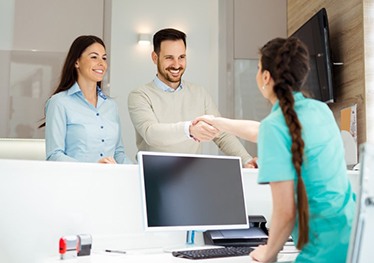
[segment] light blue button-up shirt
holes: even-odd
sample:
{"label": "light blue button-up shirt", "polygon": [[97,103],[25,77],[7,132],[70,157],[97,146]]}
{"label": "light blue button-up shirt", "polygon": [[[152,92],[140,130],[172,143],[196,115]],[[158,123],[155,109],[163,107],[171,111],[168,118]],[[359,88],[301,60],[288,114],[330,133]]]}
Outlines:
{"label": "light blue button-up shirt", "polygon": [[61,92],[52,96],[47,102],[46,107],[46,126],[45,130],[46,146],[46,159],[54,161],[98,162],[102,157],[113,156],[117,163],[124,163],[126,158],[121,137],[121,128],[118,110],[116,103],[110,98],[105,96],[99,87],[97,87],[98,99],[96,108],[86,100],[78,84],[76,82],[69,90]]}
{"label": "light blue button-up shirt", "polygon": [[182,84],[182,80],[179,85],[176,89],[174,89],[170,87],[159,79],[157,75],[156,76],[154,80],[155,85],[162,90],[166,92],[170,92],[170,93],[179,91],[183,88]]}

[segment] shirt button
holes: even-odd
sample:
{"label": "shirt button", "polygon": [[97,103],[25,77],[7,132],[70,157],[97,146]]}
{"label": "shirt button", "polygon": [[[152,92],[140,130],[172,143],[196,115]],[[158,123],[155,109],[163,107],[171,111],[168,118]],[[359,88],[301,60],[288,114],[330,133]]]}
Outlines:
{"label": "shirt button", "polygon": [[105,127],[103,126],[99,127],[102,129]]}
{"label": "shirt button", "polygon": [[104,139],[100,140],[103,142],[104,142]]}
{"label": "shirt button", "polygon": [[100,154],[101,158],[103,155],[101,152]]}
{"label": "shirt button", "polygon": [[99,113],[96,113],[96,116],[99,116]]}

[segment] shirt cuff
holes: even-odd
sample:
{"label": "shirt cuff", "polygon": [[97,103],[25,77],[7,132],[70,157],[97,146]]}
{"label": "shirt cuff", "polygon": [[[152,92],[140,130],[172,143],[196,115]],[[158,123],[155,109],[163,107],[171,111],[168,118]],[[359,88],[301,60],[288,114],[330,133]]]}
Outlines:
{"label": "shirt cuff", "polygon": [[184,124],[184,130],[186,137],[193,140],[193,137],[190,135],[189,128],[192,122],[190,121],[186,121]]}
{"label": "shirt cuff", "polygon": [[251,157],[245,161],[244,164],[246,164],[252,160],[254,158],[252,157]]}

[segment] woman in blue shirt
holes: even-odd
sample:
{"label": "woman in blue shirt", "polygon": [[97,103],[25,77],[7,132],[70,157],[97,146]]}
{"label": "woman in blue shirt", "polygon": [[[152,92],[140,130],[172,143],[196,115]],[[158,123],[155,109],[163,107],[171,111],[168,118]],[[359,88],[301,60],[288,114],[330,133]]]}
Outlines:
{"label": "woman in blue shirt", "polygon": [[47,160],[110,163],[124,163],[126,158],[121,137],[121,128],[118,110],[116,103],[102,92],[100,86],[107,69],[107,56],[104,43],[100,38],[90,35],[83,35],[74,40],[67,55],[62,71],[60,83],[51,97],[46,104],[46,116],[45,127],[46,149]]}
{"label": "woman in blue shirt", "polygon": [[256,80],[262,95],[273,104],[272,111],[260,124],[254,121],[232,120],[207,116],[196,119],[207,121],[218,129],[233,133],[238,136],[251,141],[258,141],[258,158],[259,172],[258,179],[259,183],[269,183],[272,191],[273,208],[268,243],[257,248],[250,254],[253,259],[263,262],[275,262],[277,255],[291,234],[297,248],[301,250],[295,262],[345,262],[349,243],[351,227],[355,211],[354,197],[346,171],[343,145],[339,130],[332,113],[326,104],[312,99],[306,98],[300,91],[309,70],[309,56],[306,46],[296,38],[285,39],[277,38],[270,41],[261,49]]}

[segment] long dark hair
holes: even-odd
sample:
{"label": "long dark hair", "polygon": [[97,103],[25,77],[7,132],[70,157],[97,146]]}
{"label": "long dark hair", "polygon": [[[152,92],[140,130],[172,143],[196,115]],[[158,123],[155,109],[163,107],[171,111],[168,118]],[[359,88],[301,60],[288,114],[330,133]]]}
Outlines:
{"label": "long dark hair", "polygon": [[[60,92],[68,90],[73,84],[77,81],[78,77],[77,69],[75,68],[75,64],[85,50],[90,46],[95,43],[100,43],[105,49],[105,44],[99,37],[92,35],[83,35],[76,38],[71,45],[64,63],[61,73],[60,81],[56,89],[52,94],[52,96]],[[41,128],[45,126],[45,122],[38,127]],[[96,84],[101,88],[101,81]]]}
{"label": "long dark hair", "polygon": [[299,237],[297,245],[297,249],[302,249],[309,240],[309,235],[308,231],[309,223],[309,208],[307,195],[304,183],[301,174],[301,168],[303,163],[304,143],[302,136],[302,127],[294,108],[295,101],[293,95],[294,90],[299,92],[309,72],[309,56],[307,48],[299,39],[292,37],[287,39],[277,38],[270,41],[260,49],[262,70],[268,70],[274,81],[274,92],[278,100],[287,125],[289,129],[292,141],[291,149],[292,155],[292,161],[298,177],[297,184],[297,205],[299,220]]}

